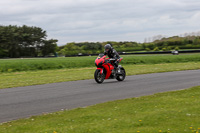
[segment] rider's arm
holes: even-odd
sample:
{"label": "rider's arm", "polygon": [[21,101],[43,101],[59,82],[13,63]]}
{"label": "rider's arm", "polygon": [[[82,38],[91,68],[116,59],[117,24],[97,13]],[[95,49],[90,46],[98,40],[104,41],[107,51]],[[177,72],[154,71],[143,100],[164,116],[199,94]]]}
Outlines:
{"label": "rider's arm", "polygon": [[119,59],[120,57],[116,50],[113,49],[114,57],[114,59]]}
{"label": "rider's arm", "polygon": [[106,51],[104,51],[104,55],[107,55]]}

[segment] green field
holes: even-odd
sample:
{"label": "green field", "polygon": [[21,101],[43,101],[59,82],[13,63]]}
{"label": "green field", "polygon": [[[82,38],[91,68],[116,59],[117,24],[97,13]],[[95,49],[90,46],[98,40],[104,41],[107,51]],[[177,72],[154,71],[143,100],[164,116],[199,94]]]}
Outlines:
{"label": "green field", "polygon": [[[51,83],[62,82],[79,80],[92,79],[94,78],[94,72],[96,68],[94,67],[89,67],[85,68],[78,68],[49,70],[28,71],[20,72],[1,73],[0,76],[0,89],[7,88],[15,87],[26,86],[34,85]],[[174,71],[189,70],[200,69],[200,62],[189,62],[185,63],[171,63],[155,64],[151,64],[131,65],[125,65],[124,63],[123,67],[125,68],[127,75],[132,75],[143,74],[152,73],[165,72]]]}
{"label": "green field", "polygon": [[[0,89],[6,88],[35,85],[51,83],[71,81],[77,80],[92,79],[95,71],[94,61],[96,57],[71,57],[67,58],[52,58],[30,59],[12,59],[0,60],[0,70],[4,70],[0,74]],[[149,73],[166,72],[172,71],[189,70],[200,69],[200,54],[194,54],[190,55],[181,55],[177,56],[167,55],[155,55],[145,56],[147,55],[139,56],[131,55],[127,56],[123,56],[124,60],[121,63],[126,70],[127,75],[145,74]],[[60,67],[60,69],[55,66],[59,64],[64,64],[67,66]],[[51,65],[53,67],[47,67]],[[42,69],[43,70],[37,70]]]}
{"label": "green field", "polygon": [[200,87],[193,87],[193,88],[185,90],[155,94],[154,95],[128,99],[109,102],[88,107],[71,110],[65,110],[58,112],[36,116],[29,118],[6,123],[0,125],[0,133],[91,133],[157,133],[199,133],[200,131],[200,91]]}
{"label": "green field", "polygon": [[[58,112],[43,115],[0,124],[0,133],[69,133],[127,133],[125,132],[135,133],[200,133],[200,103],[200,87],[195,87],[186,90],[171,92],[161,93],[153,95],[109,102],[88,107],[71,110],[65,110]],[[0,60],[1,69],[0,78],[0,88],[15,87],[42,84],[77,80],[92,79],[95,70],[94,61],[96,57],[70,57],[71,58],[25,59],[7,59]],[[124,58],[122,64],[127,71],[127,75],[131,75],[151,73],[174,71],[187,70],[200,69],[200,54],[193,54],[191,55],[181,55],[177,56],[167,55],[135,56],[134,55],[128,56],[123,56]]]}
{"label": "green field", "polygon": [[[7,72],[30,71],[41,70],[63,69],[64,68],[77,68],[90,67],[94,67],[94,61],[96,58],[96,56],[92,56],[90,57],[79,57],[55,58],[47,58],[19,59],[1,59],[0,62],[0,73]],[[171,63],[175,63],[194,62],[199,62],[200,60],[200,54],[190,54],[186,55],[180,55],[176,56],[170,55],[150,55],[146,56],[146,55],[141,56],[131,55],[127,55],[121,56],[125,59],[120,63],[123,65],[149,64]]]}

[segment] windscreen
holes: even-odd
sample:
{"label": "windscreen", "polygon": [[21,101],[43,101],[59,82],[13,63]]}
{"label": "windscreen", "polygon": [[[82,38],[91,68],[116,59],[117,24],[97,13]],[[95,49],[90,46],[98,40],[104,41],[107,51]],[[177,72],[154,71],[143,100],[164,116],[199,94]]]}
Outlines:
{"label": "windscreen", "polygon": [[99,54],[98,58],[100,58],[104,56],[104,54]]}

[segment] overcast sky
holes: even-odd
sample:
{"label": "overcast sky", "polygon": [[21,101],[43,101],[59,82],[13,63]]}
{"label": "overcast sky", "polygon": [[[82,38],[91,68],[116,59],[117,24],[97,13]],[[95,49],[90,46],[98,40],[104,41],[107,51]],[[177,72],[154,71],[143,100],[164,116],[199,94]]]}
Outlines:
{"label": "overcast sky", "polygon": [[47,31],[48,39],[59,39],[58,45],[63,45],[69,42],[80,42],[91,41],[95,42],[110,41],[130,41],[143,42],[145,38],[151,37],[159,34],[167,36],[179,35],[186,32],[195,32],[200,31],[200,0],[0,0],[0,25],[16,25],[20,26],[24,25],[41,27],[43,30]]}

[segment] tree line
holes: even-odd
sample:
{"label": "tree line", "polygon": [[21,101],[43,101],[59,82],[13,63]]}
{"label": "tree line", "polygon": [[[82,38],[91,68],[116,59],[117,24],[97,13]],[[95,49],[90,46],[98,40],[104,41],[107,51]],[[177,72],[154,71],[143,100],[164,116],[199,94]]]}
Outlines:
{"label": "tree line", "polygon": [[45,56],[50,54],[51,53],[56,53],[57,43],[58,40],[54,39],[47,40],[47,35],[46,31],[45,31],[39,27],[30,27],[25,25],[21,26],[11,26],[13,25],[6,26],[2,26],[1,24],[0,29],[0,57],[8,57],[12,58],[21,57],[32,57]]}
{"label": "tree line", "polygon": [[163,38],[159,40],[155,40],[155,41],[151,43],[146,43],[148,44],[148,48],[147,46],[146,50],[152,50],[157,49],[157,51],[159,50],[166,51],[173,50],[173,49],[177,50],[190,49],[200,49],[200,36],[190,36],[190,35],[185,37],[175,36],[167,38]]}
{"label": "tree line", "polygon": [[58,54],[61,55],[70,56],[70,55],[87,54],[96,54],[103,53],[104,51],[104,46],[108,43],[112,45],[117,51],[130,51],[138,49],[139,50],[143,49],[139,46],[139,44],[135,42],[120,42],[109,41],[105,42],[84,42],[78,43],[72,42],[58,48]]}
{"label": "tree line", "polygon": [[104,47],[107,43],[111,44],[113,48],[114,48],[119,52],[127,52],[146,51],[165,51],[189,49],[200,49],[200,36],[190,36],[190,35],[185,37],[175,36],[167,38],[164,37],[156,40],[152,42],[139,43],[135,42],[127,42],[129,41],[121,42],[108,41],[106,42],[86,42],[78,43],[72,42],[58,48],[58,54],[61,55],[68,56],[72,55],[85,54],[94,54],[103,53],[104,51]]}
{"label": "tree line", "polygon": [[63,46],[57,46],[57,41],[59,40],[53,39],[47,40],[47,33],[42,28],[38,27],[32,27],[24,25],[22,26],[14,26],[10,25],[8,26],[0,26],[0,58],[5,57],[15,58],[18,57],[31,57],[46,56],[53,55],[57,53],[61,56],[66,56],[87,54],[96,54],[103,53],[105,44],[109,43],[119,52],[125,52],[148,51],[165,51],[187,49],[200,49],[200,32],[190,34],[186,34],[186,33],[182,36],[164,37],[160,35],[153,37],[153,41],[149,42],[139,43],[131,41],[117,42],[113,41],[101,42],[82,42],[78,43],[74,42],[68,43]]}

